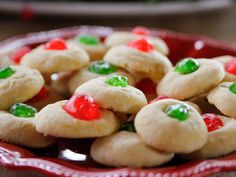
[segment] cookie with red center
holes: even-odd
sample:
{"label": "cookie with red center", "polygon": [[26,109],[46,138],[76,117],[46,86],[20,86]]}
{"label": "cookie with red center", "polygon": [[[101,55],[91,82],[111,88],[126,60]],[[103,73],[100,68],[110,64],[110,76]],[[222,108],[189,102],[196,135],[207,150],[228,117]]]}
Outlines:
{"label": "cookie with red center", "polygon": [[234,82],[224,82],[220,84],[217,87],[210,91],[208,95],[207,96],[208,101],[212,104],[222,113],[230,117],[236,118],[235,103],[236,105],[236,83]]}
{"label": "cookie with red center", "polygon": [[111,110],[115,112],[126,113],[128,114],[137,113],[141,108],[147,104],[147,101],[144,94],[141,91],[134,87],[129,85],[128,78],[124,76],[120,75],[111,75],[113,76],[95,78],[81,85],[76,89],[75,93],[88,95],[94,98],[94,100],[98,103],[101,108]]}
{"label": "cookie with red center", "polygon": [[122,68],[130,72],[136,77],[141,79],[143,78],[147,78],[151,79],[155,82],[158,82],[172,67],[172,65],[168,58],[159,52],[154,49],[154,44],[153,46],[152,42],[145,38],[140,38],[129,42],[128,45],[121,45],[110,48],[104,57],[104,60],[114,65]]}
{"label": "cookie with red center", "polygon": [[34,107],[38,110],[42,110],[41,109],[49,104],[51,104],[61,100],[63,100],[63,96],[62,96],[58,93],[52,88],[48,86],[43,86],[39,92],[32,98],[26,102],[29,105]]}
{"label": "cookie with red center", "polygon": [[72,46],[66,43],[66,41],[62,39],[51,39],[53,40],[49,41],[45,44],[39,46],[32,50],[28,53],[24,55],[20,62],[21,65],[28,66],[28,67],[38,69],[41,73],[46,74],[51,74],[56,72],[65,71],[70,71],[81,68],[89,62],[89,57],[87,53],[81,48],[76,46]]}
{"label": "cookie with red center", "polygon": [[89,34],[78,34],[78,35],[73,38],[74,39],[69,39],[69,43],[72,45],[78,46],[82,48],[87,52],[89,56],[91,61],[97,60],[101,60],[105,54],[107,50],[107,48],[100,39],[99,37]]}
{"label": "cookie with red center", "polygon": [[163,40],[156,36],[152,36],[151,33],[151,31],[146,28],[142,27],[135,27],[131,32],[125,31],[120,31],[114,32],[106,37],[105,42],[104,42],[106,46],[110,48],[120,45],[126,45],[130,42],[144,37],[146,38],[153,43],[155,50],[156,50],[165,55],[167,55],[169,54],[169,50],[167,45]]}
{"label": "cookie with red center", "polygon": [[46,147],[52,145],[55,141],[55,139],[51,137],[45,136],[42,134],[37,132],[34,125],[35,121],[35,115],[38,111],[36,109],[28,105],[21,103],[16,103],[11,106],[8,111],[0,111],[0,127],[2,131],[0,133],[0,138],[2,141],[11,143],[27,147],[36,148],[41,148]]}
{"label": "cookie with red center", "polygon": [[204,120],[208,129],[208,136],[206,144],[200,149],[192,153],[184,155],[183,157],[187,159],[204,159],[218,157],[228,154],[236,150],[236,141],[234,137],[235,137],[236,131],[236,121],[235,119],[224,116],[208,113],[210,114],[204,114],[203,117]]}
{"label": "cookie with red center", "polygon": [[118,67],[116,67],[109,63],[101,60],[101,61],[92,62],[87,66],[79,70],[77,70],[69,80],[68,85],[69,89],[71,94],[73,94],[78,87],[79,86],[84,83],[88,81],[99,77],[115,75],[122,75],[128,78],[129,82],[130,85],[134,85],[135,81],[135,80],[131,74],[130,74],[126,71]]}
{"label": "cookie with red center", "polygon": [[158,150],[166,152],[183,153],[189,153],[195,151],[199,149],[206,143],[207,137],[207,129],[203,120],[199,112],[190,105],[184,102],[172,99],[163,99],[147,105],[142,108],[137,114],[134,120],[135,128],[138,134],[145,143],[154,148]]}
{"label": "cookie with red center", "polygon": [[114,132],[118,129],[120,125],[119,121],[111,111],[100,109],[97,104],[92,97],[85,95],[79,94],[75,94],[68,100],[60,101],[53,104],[50,104],[43,108],[36,116],[36,128],[38,132],[48,135],[56,137],[73,138],[88,138],[105,136],[110,134]]}
{"label": "cookie with red center", "polygon": [[221,63],[224,68],[226,73],[223,81],[228,82],[232,82],[236,81],[236,58],[232,56],[228,56],[229,55],[225,56],[221,56],[213,58],[211,59],[218,61],[220,63]]}
{"label": "cookie with red center", "polygon": [[109,136],[98,138],[94,141],[91,147],[90,153],[92,158],[97,162],[106,165],[110,166],[123,167],[123,166],[140,168],[141,167],[148,167],[157,166],[165,163],[169,161],[173,158],[174,154],[172,153],[166,153],[159,151],[155,150],[144,143],[140,137],[136,133],[123,130],[119,132],[113,134]]}
{"label": "cookie with red center", "polygon": [[207,59],[196,59],[189,57],[191,58],[185,58],[178,62],[172,70],[166,74],[157,86],[157,95],[165,95],[175,99],[181,100],[185,100],[196,96],[209,91],[213,88],[223,80],[225,75],[224,69],[220,63],[216,61]]}
{"label": "cookie with red center", "polygon": [[13,51],[10,55],[10,60],[16,64],[19,64],[23,56],[31,51],[31,48],[30,48],[26,46],[21,48],[20,48],[15,51]]}

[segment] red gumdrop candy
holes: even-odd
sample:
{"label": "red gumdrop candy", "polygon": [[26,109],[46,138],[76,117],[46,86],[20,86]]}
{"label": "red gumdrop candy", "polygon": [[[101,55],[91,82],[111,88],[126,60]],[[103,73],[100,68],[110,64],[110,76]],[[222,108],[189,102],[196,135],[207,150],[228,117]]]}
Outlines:
{"label": "red gumdrop candy", "polygon": [[137,88],[146,94],[156,94],[156,85],[152,80],[148,78],[145,78],[141,80],[137,83],[136,84],[136,88]]}
{"label": "red gumdrop candy", "polygon": [[135,27],[132,31],[133,34],[144,35],[150,35],[150,32],[147,28],[143,27],[139,26],[141,27]]}
{"label": "red gumdrop candy", "polygon": [[35,102],[36,102],[41,100],[47,97],[49,93],[47,89],[48,88],[46,88],[43,86],[40,91],[39,91],[37,95],[34,96],[34,97],[27,101],[28,102],[32,102],[30,103]]}
{"label": "red gumdrop candy", "polygon": [[149,102],[150,103],[148,104],[153,103],[157,101],[169,98],[169,97],[164,95],[160,95],[158,96],[154,99]]}
{"label": "red gumdrop candy", "polygon": [[143,38],[135,40],[134,40],[128,43],[128,46],[139,50],[145,52],[150,52],[154,50],[154,45],[150,43],[147,39]]}
{"label": "red gumdrop candy", "polygon": [[58,38],[51,40],[46,43],[45,45],[45,49],[50,50],[64,50],[68,49],[66,44],[65,40]]}
{"label": "red gumdrop candy", "polygon": [[229,73],[236,75],[236,58],[233,58],[233,59],[226,63],[225,66],[225,70]]}
{"label": "red gumdrop candy", "polygon": [[88,121],[92,120],[99,119],[100,113],[100,111],[97,105],[93,99],[92,97],[85,95],[74,94],[68,101],[63,108],[64,108],[64,110],[75,118]]}
{"label": "red gumdrop candy", "polygon": [[14,63],[19,64],[23,56],[31,51],[31,48],[27,47],[23,47],[13,52],[10,56],[10,58]]}
{"label": "red gumdrop candy", "polygon": [[223,123],[221,119],[216,115],[212,113],[206,113],[208,114],[203,114],[202,116],[205,123],[207,127],[209,133],[210,132],[216,130],[222,127],[223,127]]}

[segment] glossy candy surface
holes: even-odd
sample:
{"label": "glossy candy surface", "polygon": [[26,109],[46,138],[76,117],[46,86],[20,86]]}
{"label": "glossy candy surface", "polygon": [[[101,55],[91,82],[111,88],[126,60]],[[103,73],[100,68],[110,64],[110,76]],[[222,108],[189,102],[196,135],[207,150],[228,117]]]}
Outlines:
{"label": "glossy candy surface", "polygon": [[91,72],[98,74],[102,74],[105,75],[110,74],[116,71],[117,69],[116,67],[109,63],[104,61],[100,61],[96,62],[89,66],[88,70]]}
{"label": "glossy candy surface", "polygon": [[65,50],[69,48],[67,46],[65,40],[58,38],[51,40],[45,44],[45,49],[48,50]]}
{"label": "glossy candy surface", "polygon": [[229,73],[236,75],[236,58],[233,58],[233,59],[226,63],[225,66],[225,70]]}
{"label": "glossy candy surface", "polygon": [[212,113],[206,113],[208,114],[203,114],[202,116],[205,123],[207,127],[209,133],[210,132],[216,130],[222,127],[223,127],[223,123],[221,119],[216,115]]}
{"label": "glossy candy surface", "polygon": [[118,75],[116,76],[112,76],[107,78],[105,81],[108,85],[119,87],[124,87],[128,86],[128,78],[123,76]]}
{"label": "glossy candy surface", "polygon": [[184,59],[177,63],[175,67],[175,71],[181,74],[188,74],[192,73],[198,69],[199,68],[199,64],[198,64],[197,60],[196,60],[192,58],[187,58],[185,59]]}
{"label": "glossy candy surface", "polygon": [[1,79],[7,78],[11,76],[16,72],[10,67],[3,67],[5,68],[1,68],[0,71],[0,79]]}
{"label": "glossy candy surface", "polygon": [[154,45],[147,40],[148,39],[142,38],[140,39],[134,40],[128,43],[128,46],[135,49],[139,50],[143,52],[150,52],[154,50]]}
{"label": "glossy candy surface", "polygon": [[97,105],[93,99],[92,97],[85,95],[74,94],[63,107],[65,111],[71,115],[75,118],[88,121],[89,121],[101,118],[100,117],[100,111]]}
{"label": "glossy candy surface", "polygon": [[98,45],[100,43],[99,38],[96,37],[91,35],[78,35],[76,38],[77,41],[82,44],[89,45]]}
{"label": "glossy candy surface", "polygon": [[37,111],[34,107],[21,103],[17,103],[13,105],[10,109],[10,113],[13,115],[17,117],[30,118],[34,117],[37,112]]}
{"label": "glossy candy surface", "polygon": [[187,105],[183,104],[173,104],[175,105],[171,105],[166,108],[165,111],[168,116],[176,119],[180,121],[183,121],[187,119],[188,117],[189,107],[188,109]]}
{"label": "glossy candy surface", "polygon": [[231,88],[229,88],[232,93],[236,94],[236,82],[235,82],[229,87]]}

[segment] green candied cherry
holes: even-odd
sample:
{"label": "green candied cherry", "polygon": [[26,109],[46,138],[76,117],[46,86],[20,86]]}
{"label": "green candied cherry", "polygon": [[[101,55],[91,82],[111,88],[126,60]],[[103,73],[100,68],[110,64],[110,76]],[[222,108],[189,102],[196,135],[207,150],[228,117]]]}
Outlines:
{"label": "green candied cherry", "polygon": [[25,104],[21,103],[17,103],[13,105],[10,109],[10,113],[15,116],[18,117],[30,118],[34,117],[37,112],[37,110],[35,108]]}
{"label": "green candied cherry", "polygon": [[128,78],[120,75],[116,75],[114,76],[109,77],[105,80],[105,84],[106,83],[109,85],[119,87],[127,87],[128,85]]}
{"label": "green candied cherry", "polygon": [[176,119],[180,121],[183,121],[187,119],[188,118],[188,114],[189,110],[188,106],[184,104],[173,104],[175,105],[171,105],[167,107],[164,111],[168,116]]}
{"label": "green candied cherry", "polygon": [[134,126],[134,122],[132,121],[133,122],[129,121],[131,122],[127,122],[121,125],[120,131],[125,131],[132,132],[136,133],[136,130]]}
{"label": "green candied cherry", "polygon": [[5,68],[1,68],[0,71],[0,79],[1,79],[7,78],[11,76],[16,72],[10,67],[3,67]]}
{"label": "green candied cherry", "polygon": [[95,37],[97,36],[87,35],[79,35],[76,37],[76,41],[77,41],[82,44],[89,45],[96,45],[100,44],[100,42],[99,38]]}
{"label": "green candied cherry", "polygon": [[91,72],[98,74],[102,74],[105,75],[110,74],[116,71],[117,69],[116,67],[109,63],[104,61],[100,61],[96,62],[89,66],[88,70]]}
{"label": "green candied cherry", "polygon": [[232,93],[236,94],[236,82],[234,82],[229,88]]}
{"label": "green candied cherry", "polygon": [[197,62],[198,61],[192,58],[186,58],[177,63],[175,67],[175,71],[181,74],[189,74],[199,69],[199,63]]}

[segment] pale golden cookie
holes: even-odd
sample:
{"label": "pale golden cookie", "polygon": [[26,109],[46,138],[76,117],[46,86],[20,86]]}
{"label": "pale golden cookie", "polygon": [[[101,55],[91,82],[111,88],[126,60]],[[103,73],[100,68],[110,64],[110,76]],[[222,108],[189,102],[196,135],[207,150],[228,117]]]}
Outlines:
{"label": "pale golden cookie", "polygon": [[210,91],[207,97],[207,98],[209,102],[210,103],[216,106],[216,108],[222,112],[223,114],[231,117],[236,118],[236,112],[235,108],[236,100],[236,94],[231,91],[230,88],[233,83],[234,82],[224,82],[220,84],[217,87]]}
{"label": "pale golden cookie", "polygon": [[172,67],[172,65],[168,58],[162,54],[154,50],[150,52],[145,52],[123,45],[119,45],[121,46],[116,46],[112,48],[108,51],[104,57],[104,60],[116,66],[118,66],[132,73],[141,73],[141,75],[144,75],[149,78],[155,81],[159,81]]}
{"label": "pale golden cookie", "polygon": [[55,137],[74,138],[86,138],[99,137],[109,135],[118,130],[120,125],[119,121],[111,111],[105,110],[101,110],[101,114],[99,119],[93,120],[88,121],[75,118],[66,112],[63,108],[67,101],[60,101],[49,105],[43,108],[36,116],[37,119],[36,124],[36,130],[41,133]]}
{"label": "pale golden cookie", "polygon": [[105,82],[108,77],[98,77],[100,78],[93,79],[83,84],[76,89],[75,93],[88,95],[92,97],[98,104],[101,108],[105,109],[109,109],[113,111],[124,113],[137,113],[141,108],[147,104],[147,101],[143,92],[131,86],[122,87],[112,86],[108,84]]}
{"label": "pale golden cookie", "polygon": [[10,66],[14,71],[15,73],[9,77],[8,78],[0,79],[0,100],[1,100],[0,104],[0,108],[1,110],[9,108],[9,107],[15,103],[22,102],[24,102],[28,100],[37,94],[40,90],[44,84],[44,81],[42,76],[38,70],[27,68],[29,67],[19,66],[15,66],[14,65]]}
{"label": "pale golden cookie", "polygon": [[167,44],[161,39],[157,37],[151,36],[145,36],[141,35],[133,34],[129,32],[115,32],[110,35],[106,37],[105,42],[104,42],[106,46],[110,47],[108,48],[114,47],[118,45],[125,45],[129,43],[129,42],[140,38],[145,37],[154,44],[155,47],[157,51],[161,52],[162,54],[167,55],[169,54],[169,50]]}
{"label": "pale golden cookie", "polygon": [[69,49],[61,50],[49,50],[44,48],[44,45],[40,45],[29,53],[24,56],[21,61],[21,65],[28,66],[28,67],[38,69],[40,72],[45,73],[53,73],[63,71],[69,71],[81,68],[89,62],[89,57],[87,53],[82,49],[78,47],[76,47],[70,46]]}
{"label": "pale golden cookie", "polygon": [[[232,56],[227,55],[225,56],[221,56],[213,58],[212,59],[217,61],[221,63],[224,68],[225,68],[225,64],[231,61],[234,57]],[[225,73],[225,78],[222,80],[225,82],[231,82],[236,81],[236,75],[233,74],[228,72],[225,70],[226,74]]]}
{"label": "pale golden cookie", "polygon": [[[43,90],[42,92],[41,90],[41,95],[38,95],[39,93],[34,97],[28,101],[27,100],[27,104],[37,109],[38,110],[40,110],[49,104],[51,104],[61,100],[63,100],[63,96],[58,93],[52,88],[48,86],[44,86]],[[46,96],[41,96],[43,94]],[[42,93],[43,92],[45,93]]]}
{"label": "pale golden cookie", "polygon": [[172,153],[165,153],[157,151],[150,147],[146,145],[136,133],[125,131],[121,131],[106,137],[99,138],[95,140],[91,147],[90,153],[92,157],[95,161],[105,165],[112,166],[124,166],[140,168],[143,167],[151,167],[160,165],[169,161],[173,158],[174,154]]}
{"label": "pale golden cookie", "polygon": [[10,59],[10,55],[12,51],[12,49],[4,49],[0,50],[0,67],[4,67],[9,66],[14,64]]}
{"label": "pale golden cookie", "polygon": [[[159,101],[152,103],[144,107],[140,110],[136,116],[135,121],[135,127],[138,134],[142,139],[146,143],[151,146],[159,150],[167,152],[184,153],[189,153],[201,148],[206,142],[207,138],[207,129],[203,120],[200,114],[191,106],[183,102],[177,100],[171,99],[164,99]],[[185,120],[179,120],[176,118],[168,116],[166,109],[177,104],[184,105],[188,110],[187,116]]]}
{"label": "pale golden cookie", "polygon": [[184,100],[201,94],[208,91],[222,81],[225,75],[224,69],[221,64],[215,61],[206,59],[199,59],[195,60],[199,63],[199,68],[195,71],[191,73],[187,74],[181,74],[175,71],[175,67],[168,73],[167,73],[157,86],[157,94],[160,95],[165,95],[171,98],[174,98],[180,100]]}
{"label": "pale golden cookie", "polygon": [[117,68],[117,70],[109,74],[99,74],[89,71],[89,67],[96,62],[92,62],[89,66],[85,67],[80,70],[76,71],[70,79],[69,78],[68,86],[71,94],[73,94],[77,88],[77,87],[86,82],[93,79],[104,76],[118,75],[122,75],[128,78],[130,86],[135,84],[135,81],[132,75],[127,72],[126,71],[119,68]]}
{"label": "pale golden cookie", "polygon": [[222,121],[224,126],[216,130],[212,131],[208,133],[208,138],[206,144],[200,149],[199,150],[189,154],[184,155],[183,157],[187,159],[203,159],[217,157],[228,154],[236,150],[236,142],[235,138],[236,130],[236,120],[228,117],[222,116],[218,116]]}
{"label": "pale golden cookie", "polygon": [[41,148],[49,146],[55,142],[55,139],[51,138],[52,137],[47,137],[42,134],[37,132],[35,128],[34,121],[35,123],[35,118],[27,118],[17,117],[5,111],[0,111],[0,130],[1,128],[0,135],[0,139],[6,142],[12,143],[23,146],[37,148]]}

